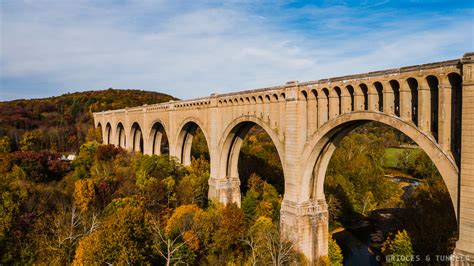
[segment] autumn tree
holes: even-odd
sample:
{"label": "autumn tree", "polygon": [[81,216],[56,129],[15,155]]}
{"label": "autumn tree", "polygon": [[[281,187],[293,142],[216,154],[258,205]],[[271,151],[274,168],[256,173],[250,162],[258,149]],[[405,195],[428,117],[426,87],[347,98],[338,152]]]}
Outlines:
{"label": "autumn tree", "polygon": [[0,137],[0,153],[9,153],[11,150],[11,144],[10,140],[7,136],[4,136]]}
{"label": "autumn tree", "polygon": [[96,189],[94,183],[91,179],[86,179],[82,180],[77,180],[75,183],[75,188],[74,192],[75,204],[80,211],[84,212],[88,210],[95,201],[96,199]]}
{"label": "autumn tree", "polygon": [[[403,222],[403,226],[409,231],[412,238],[413,247],[416,253],[424,256],[429,255],[452,254],[455,244],[457,223],[450,195],[443,181],[439,178],[417,186],[410,198],[406,200],[404,209],[399,218]],[[417,220],[412,218],[417,216]]]}
{"label": "autumn tree", "polygon": [[219,261],[235,261],[238,257],[242,255],[242,239],[244,239],[245,230],[244,221],[244,216],[242,210],[234,203],[233,203],[218,207],[218,212],[217,217],[219,217],[216,230],[213,237],[213,243],[215,251]]}
{"label": "autumn tree", "polygon": [[39,142],[41,136],[40,135],[39,131],[28,131],[23,134],[21,141],[19,142],[21,151],[27,151],[38,150],[40,149]]}
{"label": "autumn tree", "polygon": [[335,240],[331,237],[330,237],[328,241],[328,256],[330,265],[335,266],[342,266],[343,264],[343,257],[341,249]]}
{"label": "autumn tree", "polygon": [[72,262],[78,242],[84,237],[95,231],[99,226],[99,219],[95,213],[81,213],[73,206],[65,206],[56,212],[42,216],[36,223],[38,238],[34,240],[37,241],[38,247],[36,251],[38,256],[36,262],[43,264],[55,265],[62,264],[68,264]]}
{"label": "autumn tree", "polygon": [[294,244],[289,240],[288,236],[281,233],[277,225],[272,222],[271,218],[261,216],[255,221],[254,225],[250,228],[249,233],[244,242],[250,247],[249,263],[256,265],[285,265],[298,262],[298,254],[295,250]]}
{"label": "autumn tree", "polygon": [[79,243],[75,256],[73,264],[78,265],[103,264],[145,264],[151,261],[149,254],[152,254],[152,241],[150,227],[145,210],[141,207],[127,206],[120,208],[103,222],[98,230],[83,238]]}
{"label": "autumn tree", "polygon": [[179,182],[177,190],[179,191],[178,196],[181,204],[196,204],[204,209],[207,205],[208,199],[208,191],[209,169],[210,168],[209,163],[204,157],[197,159],[193,159],[191,165],[187,168],[188,174],[183,177]]}
{"label": "autumn tree", "polygon": [[343,213],[347,214],[353,211],[366,215],[376,208],[393,207],[399,204],[402,191],[398,184],[389,180],[384,177],[383,163],[384,147],[382,141],[372,134],[366,134],[352,133],[345,137],[341,142],[330,161],[326,175],[325,190],[329,195],[332,195],[340,201]]}
{"label": "autumn tree", "polygon": [[411,256],[414,254],[411,240],[407,232],[405,230],[401,231],[398,231],[393,238],[389,237],[386,239],[382,245],[382,251],[388,259],[387,263],[390,265],[410,265],[411,260]]}
{"label": "autumn tree", "polygon": [[243,198],[242,203],[242,209],[245,216],[245,220],[247,227],[250,227],[258,217],[262,216],[267,217],[275,221],[279,221],[279,212],[281,204],[281,198],[275,188],[270,184],[262,180],[261,177],[253,173],[248,180],[248,188],[247,192]]}
{"label": "autumn tree", "polygon": [[73,161],[72,165],[74,169],[74,175],[76,179],[81,179],[86,177],[90,175],[90,170],[96,158],[96,154],[97,150],[100,145],[98,142],[92,141],[94,142],[88,142],[83,144],[80,149],[79,153]]}

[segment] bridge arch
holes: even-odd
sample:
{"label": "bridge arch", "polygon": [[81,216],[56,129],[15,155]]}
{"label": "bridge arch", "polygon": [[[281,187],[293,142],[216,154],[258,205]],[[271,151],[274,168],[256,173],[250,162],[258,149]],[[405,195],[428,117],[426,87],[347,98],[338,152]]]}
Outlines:
{"label": "bridge arch", "polygon": [[[151,148],[150,153],[158,155],[169,152],[169,137],[167,128],[162,120],[158,119],[151,123],[151,128],[149,134],[148,140],[149,142],[147,145]],[[165,145],[166,143],[168,146],[167,148]]]}
{"label": "bridge arch", "polygon": [[462,116],[462,77],[459,73],[451,72],[446,77],[444,81],[443,79],[443,84],[448,85],[450,89],[444,88],[443,89],[448,92],[448,97],[451,101],[451,107],[446,111],[451,113],[451,124],[449,127],[449,132],[446,137],[450,146],[449,148],[452,152],[457,164],[460,165],[461,149],[461,140],[462,124],[461,120]]}
{"label": "bridge arch", "polygon": [[218,147],[220,147],[219,158],[219,172],[227,178],[239,178],[238,169],[238,161],[241,147],[245,137],[251,128],[255,125],[259,126],[268,134],[274,145],[278,153],[283,170],[283,174],[285,177],[285,166],[283,162],[285,157],[283,144],[278,137],[278,134],[265,122],[261,118],[245,116],[233,120],[226,128],[220,138]]}
{"label": "bridge arch", "polygon": [[344,87],[345,94],[350,98],[350,109],[348,109],[348,112],[352,112],[355,111],[355,94],[353,86],[349,85],[348,85]]}
{"label": "bridge arch", "polygon": [[378,81],[377,81],[372,84],[372,86],[369,86],[369,94],[374,96],[372,102],[371,102],[369,97],[369,106],[369,111],[374,111],[383,112],[383,92],[384,94],[383,88],[384,90],[382,83]]}
{"label": "bridge arch", "polygon": [[410,100],[407,99],[410,104],[410,109],[408,113],[411,117],[412,122],[417,126],[418,126],[418,115],[419,111],[418,90],[419,90],[418,85],[418,81],[414,78],[409,77],[406,81],[410,94]]}
{"label": "bridge arch", "polygon": [[[177,138],[176,137],[175,155],[182,164],[187,166],[191,164],[191,151],[193,139],[196,135],[196,130],[199,128],[202,132],[205,138],[206,142],[208,146],[208,150],[210,151],[209,147],[210,139],[208,134],[205,128],[203,123],[198,119],[194,117],[191,117],[184,120],[179,127]],[[212,165],[212,156],[210,156],[211,162]]]}
{"label": "bridge arch", "polygon": [[112,144],[111,140],[112,128],[110,123],[108,121],[105,128],[104,141],[105,139],[104,143],[107,144]]}
{"label": "bridge arch", "polygon": [[389,93],[391,94],[392,98],[388,103],[390,107],[390,111],[389,109],[390,114],[394,114],[399,117],[400,117],[400,84],[398,80],[393,79],[389,81],[389,86],[390,88]]}
{"label": "bridge arch", "polygon": [[430,120],[430,130],[435,139],[438,141],[438,122],[439,124],[438,118],[439,96],[438,98],[439,92],[438,88],[439,86],[439,78],[434,75],[430,75],[425,78],[425,81],[429,90],[430,98],[430,104],[429,102],[430,110],[429,118]]}
{"label": "bridge arch", "polygon": [[98,124],[97,122],[96,128],[99,129],[101,135],[99,136],[101,137],[100,140],[101,138],[103,144],[104,140],[104,135],[103,128],[100,122]]}
{"label": "bridge arch", "polygon": [[144,153],[144,142],[142,128],[138,122],[134,122],[131,127],[130,131],[129,138],[131,141],[131,147],[133,151]]}
{"label": "bridge arch", "polygon": [[118,122],[116,128],[116,142],[119,147],[125,148],[126,146],[126,138],[125,129],[122,122]]}
{"label": "bridge arch", "polygon": [[315,133],[308,142],[303,152],[302,161],[307,163],[303,166],[302,173],[301,188],[299,193],[300,201],[311,200],[325,199],[324,190],[324,183],[326,170],[333,153],[342,139],[350,132],[357,127],[368,122],[373,121],[379,122],[390,126],[399,130],[418,144],[421,149],[425,152],[435,165],[441,175],[450,195],[454,210],[457,216],[458,184],[458,177],[459,171],[453,158],[439,147],[434,139],[427,134],[421,131],[411,123],[383,113],[373,112],[359,112],[357,113],[346,114],[335,119],[326,124]]}

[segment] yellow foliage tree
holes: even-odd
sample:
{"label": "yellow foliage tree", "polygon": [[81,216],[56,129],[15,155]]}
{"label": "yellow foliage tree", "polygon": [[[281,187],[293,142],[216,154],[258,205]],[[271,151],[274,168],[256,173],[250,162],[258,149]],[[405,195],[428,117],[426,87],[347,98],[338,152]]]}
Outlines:
{"label": "yellow foliage tree", "polygon": [[78,209],[83,212],[89,209],[92,204],[94,203],[96,195],[95,188],[93,181],[90,179],[82,179],[84,180],[79,180],[75,182],[75,187],[74,194],[75,204]]}
{"label": "yellow foliage tree", "polygon": [[112,264],[123,265],[127,264],[137,265],[150,264],[151,257],[148,255],[152,253],[151,249],[152,243],[149,219],[144,209],[139,207],[129,206],[125,206],[107,218],[99,229],[81,240],[76,251],[73,265],[99,265]]}
{"label": "yellow foliage tree", "polygon": [[193,203],[188,205],[183,205],[175,209],[172,215],[168,221],[165,229],[165,233],[166,237],[170,238],[174,237],[179,234],[181,234],[191,229],[193,225],[194,216],[203,212],[203,210]]}

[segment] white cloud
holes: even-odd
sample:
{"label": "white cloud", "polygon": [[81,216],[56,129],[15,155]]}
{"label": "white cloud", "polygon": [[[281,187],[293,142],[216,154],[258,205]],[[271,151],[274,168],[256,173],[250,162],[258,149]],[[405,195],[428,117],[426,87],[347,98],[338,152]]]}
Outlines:
{"label": "white cloud", "polygon": [[[357,12],[346,7],[326,9],[334,15],[324,18],[324,10],[318,9],[294,11],[293,18],[310,13],[315,14],[305,26],[311,28],[295,30],[274,18],[259,15],[233,6],[217,6],[210,4],[189,8],[169,2],[141,2],[133,4],[98,6],[85,1],[50,2],[46,6],[35,1],[11,7],[4,5],[2,9],[1,44],[1,75],[13,79],[41,78],[57,86],[56,90],[45,95],[40,91],[26,90],[22,93],[35,97],[72,91],[109,88],[136,88],[160,91],[182,98],[205,96],[213,92],[222,92],[249,89],[280,84],[289,80],[309,80],[446,59],[446,56],[460,57],[465,50],[473,48],[472,35],[466,34],[472,27],[472,22],[462,18],[430,31],[410,30],[411,25],[432,23],[429,19],[383,24],[387,27],[383,30],[371,29],[366,23],[369,18],[358,18]],[[26,96],[14,96],[7,88],[3,88],[0,97],[8,99]],[[328,34],[326,29],[331,29],[335,34]]]}

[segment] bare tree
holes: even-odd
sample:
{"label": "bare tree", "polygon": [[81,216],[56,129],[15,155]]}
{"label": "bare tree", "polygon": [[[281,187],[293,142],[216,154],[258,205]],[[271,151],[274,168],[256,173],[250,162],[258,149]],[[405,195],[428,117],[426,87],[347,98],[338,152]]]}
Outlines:
{"label": "bare tree", "polygon": [[[177,251],[179,251],[181,247],[186,244],[186,241],[182,242],[177,242],[181,239],[183,234],[180,234],[173,239],[167,238],[163,233],[158,222],[156,221],[152,221],[152,228],[158,237],[157,242],[158,240],[157,251],[166,261],[166,266],[177,264],[182,262],[182,257],[177,256]],[[165,250],[163,250],[159,247],[164,244]]]}
{"label": "bare tree", "polygon": [[250,258],[250,262],[252,266],[256,266],[257,264],[259,255],[260,255],[258,251],[258,244],[254,237],[251,235],[242,241],[249,246],[251,251]]}
{"label": "bare tree", "polygon": [[279,227],[274,224],[266,225],[258,228],[254,228],[253,232],[243,241],[250,247],[251,252],[250,257],[250,261],[252,265],[265,264],[269,264],[277,266],[286,265],[297,259],[297,253],[294,245],[287,236],[280,233]]}
{"label": "bare tree", "polygon": [[70,207],[66,206],[64,212],[60,212],[51,217],[52,220],[45,220],[44,226],[49,228],[49,233],[42,234],[42,246],[44,249],[45,254],[49,253],[48,258],[59,264],[63,264],[70,261],[73,257],[77,244],[81,238],[94,232],[99,226],[97,215],[93,212],[90,216],[78,212],[74,206]]}
{"label": "bare tree", "polygon": [[282,235],[278,229],[273,230],[266,231],[265,237],[266,249],[270,256],[273,265],[278,266],[287,264],[295,258],[294,245],[288,238],[286,235]]}

